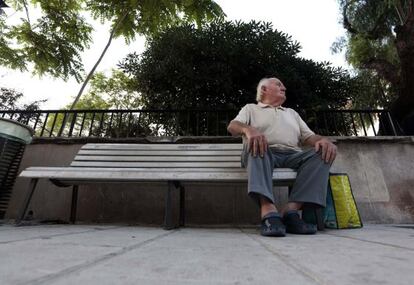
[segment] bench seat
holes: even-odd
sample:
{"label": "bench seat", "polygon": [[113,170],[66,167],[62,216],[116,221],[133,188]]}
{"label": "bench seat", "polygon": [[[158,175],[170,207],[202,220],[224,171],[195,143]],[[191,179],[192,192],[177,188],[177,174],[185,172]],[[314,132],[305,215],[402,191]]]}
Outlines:
{"label": "bench seat", "polygon": [[[78,189],[78,185],[101,183],[128,183],[151,182],[166,182],[167,188],[164,223],[166,230],[178,226],[172,222],[172,194],[179,190],[179,204],[180,211],[179,224],[184,225],[185,207],[185,189],[182,182],[218,182],[247,183],[247,172],[240,164],[240,157],[242,150],[242,144],[123,144],[95,143],[83,145],[70,165],[66,167],[30,167],[22,171],[19,177],[31,178],[28,193],[15,223],[19,223],[24,217],[39,179],[48,179],[56,185],[62,187],[73,186],[70,222],[75,222]],[[276,168],[273,173],[273,179],[274,185],[283,186],[291,186],[296,178],[296,171],[288,168]]]}

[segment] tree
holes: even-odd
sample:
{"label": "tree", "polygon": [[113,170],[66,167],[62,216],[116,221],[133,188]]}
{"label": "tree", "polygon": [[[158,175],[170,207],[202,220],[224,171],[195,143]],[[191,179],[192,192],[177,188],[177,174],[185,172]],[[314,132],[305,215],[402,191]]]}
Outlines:
{"label": "tree", "polygon": [[0,87],[0,110],[23,110],[32,111],[39,110],[40,108],[40,104],[41,104],[47,101],[48,100],[39,100],[31,102],[27,104],[25,104],[19,103],[23,96],[23,93],[20,92],[14,89],[2,87]]}
{"label": "tree", "polygon": [[17,102],[23,95],[23,93],[16,91],[17,90],[1,87],[0,90],[0,109],[4,110],[11,109],[18,109],[17,106]]}
{"label": "tree", "polygon": [[[198,29],[191,25],[170,28],[149,40],[147,48],[142,55],[130,54],[119,65],[122,70],[135,79],[135,89],[142,94],[142,103],[144,108],[169,109],[207,109],[211,110],[230,109],[238,109],[245,104],[255,102],[255,89],[259,80],[266,76],[277,76],[286,84],[288,93],[286,105],[298,109],[344,108],[354,92],[354,82],[346,71],[340,68],[336,68],[325,62],[319,63],[297,57],[301,46],[289,36],[272,28],[271,23],[255,22],[246,23],[236,22],[221,22],[217,21]],[[180,118],[160,115],[158,122],[172,127],[167,131],[176,132],[171,121],[176,120],[182,134],[186,134],[186,125],[190,125],[190,132],[194,134],[197,126],[209,123],[207,119],[201,121],[191,115],[186,115]],[[224,118],[219,118],[212,124],[222,124]],[[220,125],[220,129],[225,127]]]}
{"label": "tree", "polygon": [[[33,101],[29,103],[24,104],[19,101],[23,98],[23,93],[19,92],[14,89],[2,87],[0,87],[0,110],[5,111],[2,115],[2,117],[8,118],[27,124],[32,120],[36,120],[37,116],[34,112],[40,109],[41,104],[47,101],[46,99],[42,100]],[[15,110],[30,111],[32,112],[15,113]]]}
{"label": "tree", "polygon": [[[88,93],[89,97],[102,98],[106,103],[106,107],[100,109],[139,109],[141,106],[141,98],[139,93],[134,89],[134,81],[123,72],[113,68],[109,77],[102,73],[96,73],[91,80],[91,87]],[[84,100],[77,103],[76,109],[82,108],[91,109],[95,107]]]}
{"label": "tree", "polygon": [[336,50],[346,46],[347,59],[358,71],[371,72],[371,77],[377,77],[377,82],[381,81],[385,94],[392,99],[390,103],[385,102],[384,107],[389,107],[393,116],[398,122],[405,134],[410,135],[414,134],[414,0],[339,0],[343,18],[343,24],[347,32],[346,38],[341,39],[335,44]]}
{"label": "tree", "polygon": [[[37,1],[15,0],[8,3],[14,10],[25,14],[25,18],[22,18],[16,23],[11,24],[7,17],[0,17],[0,64],[11,69],[18,69],[25,72],[31,68],[34,74],[42,75],[46,74],[56,77],[60,77],[66,80],[72,76],[79,82],[82,78],[83,67],[80,57],[81,52],[88,47],[91,40],[90,36],[93,29],[80,14],[84,7],[84,1],[76,1],[72,0],[64,1]],[[33,15],[36,6],[40,10],[41,16],[35,19]]]}
{"label": "tree", "polygon": [[[81,52],[88,48],[91,41],[91,33],[93,28],[83,15],[89,14],[95,19],[112,24],[108,42],[97,62],[87,76],[81,89],[73,104],[72,108],[76,105],[87,83],[110,45],[113,38],[123,36],[127,43],[131,42],[138,34],[150,36],[155,34],[164,29],[182,22],[195,22],[200,25],[217,17],[221,17],[224,15],[220,7],[212,0],[126,0],[122,1],[106,0],[69,0],[65,1],[55,0],[12,0],[8,3],[17,11],[24,12],[26,16],[18,24],[9,24],[6,17],[0,17],[0,65],[13,69],[28,70],[30,66],[35,74],[42,75],[46,74],[56,77],[60,77],[66,80],[72,75],[79,83],[82,79],[83,67],[81,60]],[[36,6],[41,15],[36,19],[32,16]]]}
{"label": "tree", "polygon": [[[64,113],[51,114],[48,118],[47,127],[47,132],[52,136],[65,135],[78,136],[88,134],[92,136],[122,137],[141,136],[149,135],[157,130],[149,127],[150,123],[150,118],[144,114],[133,114],[128,112],[112,114],[111,109],[120,110],[135,110],[141,108],[140,95],[132,87],[132,80],[122,72],[118,70],[112,70],[112,74],[109,77],[102,73],[97,73],[92,77],[90,90],[76,104],[76,111],[64,115]],[[63,110],[67,110],[72,104],[68,104]],[[65,124],[64,128],[61,127]]]}

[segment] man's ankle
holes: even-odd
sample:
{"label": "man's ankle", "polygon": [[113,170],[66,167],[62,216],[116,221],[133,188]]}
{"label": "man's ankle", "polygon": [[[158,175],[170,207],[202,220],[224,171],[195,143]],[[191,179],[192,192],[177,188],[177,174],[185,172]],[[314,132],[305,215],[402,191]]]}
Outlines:
{"label": "man's ankle", "polygon": [[268,204],[262,204],[261,207],[261,216],[262,218],[266,215],[270,213],[278,213],[278,211],[274,204],[270,203]]}
{"label": "man's ankle", "polygon": [[294,202],[290,202],[283,208],[285,209],[283,209],[281,214],[284,215],[286,215],[284,214],[290,211],[297,211],[301,210],[301,209],[303,205],[303,203]]}
{"label": "man's ankle", "polygon": [[262,210],[261,215],[262,220],[264,216],[265,218],[265,216],[270,214],[273,213],[280,215],[278,211],[276,209],[274,210],[265,211],[263,212]]}
{"label": "man's ankle", "polygon": [[261,218],[262,218],[268,214],[273,212],[274,213],[278,213],[278,211],[276,207],[273,202],[264,197],[262,197],[260,198],[260,202]]}

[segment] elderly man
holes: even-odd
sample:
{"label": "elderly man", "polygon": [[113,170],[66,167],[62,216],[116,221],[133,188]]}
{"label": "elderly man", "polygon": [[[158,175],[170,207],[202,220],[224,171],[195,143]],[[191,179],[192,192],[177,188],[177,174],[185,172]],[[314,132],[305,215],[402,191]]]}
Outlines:
{"label": "elderly man", "polygon": [[[248,193],[260,206],[262,219],[261,228],[261,234],[267,236],[285,236],[286,232],[296,234],[314,234],[317,230],[315,225],[305,223],[300,217],[298,211],[306,203],[324,207],[326,202],[326,193],[330,166],[335,158],[337,150],[335,145],[327,139],[312,132],[306,124],[294,110],[282,106],[286,99],[285,95],[286,89],[282,82],[276,78],[264,78],[259,83],[257,89],[257,104],[248,104],[243,107],[235,119],[230,122],[227,130],[234,136],[243,136],[244,146],[242,158],[242,165],[247,168],[248,176]],[[273,192],[272,174],[275,167],[282,167],[293,168],[297,170],[297,178],[289,196],[289,201],[283,210],[279,213],[276,207]],[[314,147],[307,150],[300,149],[301,145],[308,145]]]}

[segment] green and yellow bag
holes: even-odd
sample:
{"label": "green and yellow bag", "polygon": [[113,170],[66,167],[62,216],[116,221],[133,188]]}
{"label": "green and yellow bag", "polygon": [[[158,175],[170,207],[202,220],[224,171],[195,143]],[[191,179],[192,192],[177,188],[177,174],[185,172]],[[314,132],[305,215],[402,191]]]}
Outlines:
{"label": "green and yellow bag", "polygon": [[[318,228],[345,229],[356,228],[360,228],[363,226],[352,191],[348,175],[343,173],[330,173],[326,201],[326,206],[322,211],[322,215],[323,221],[319,221],[323,224],[318,226]],[[302,216],[306,223],[318,224],[315,208],[307,207],[302,210]]]}
{"label": "green and yellow bag", "polygon": [[326,207],[324,210],[324,223],[326,228],[340,229],[359,228],[363,226],[352,191],[348,175],[343,173],[331,173],[329,178]]}

